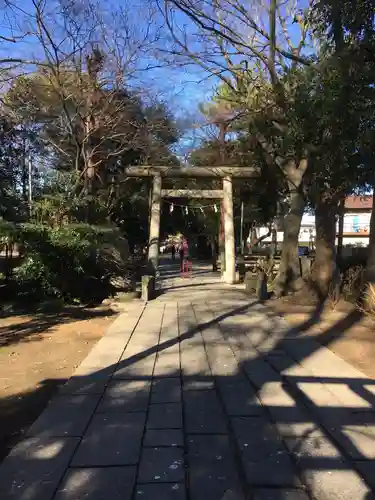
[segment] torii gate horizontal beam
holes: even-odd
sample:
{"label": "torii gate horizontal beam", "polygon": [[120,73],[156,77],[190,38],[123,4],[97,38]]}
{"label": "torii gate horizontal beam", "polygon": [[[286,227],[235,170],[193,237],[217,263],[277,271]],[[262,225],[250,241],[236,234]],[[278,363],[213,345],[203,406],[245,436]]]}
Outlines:
{"label": "torii gate horizontal beam", "polygon": [[124,168],[124,175],[130,177],[147,177],[159,175],[163,177],[192,177],[190,178],[201,177],[210,178],[231,176],[234,177],[250,178],[258,176],[259,170],[253,167],[241,167],[219,166],[206,167],[184,166],[130,166]]}
{"label": "torii gate horizontal beam", "polygon": [[196,189],[198,190],[186,189],[162,189],[161,196],[165,198],[194,198],[219,199],[223,199],[223,190],[206,190],[202,189],[202,190]]}

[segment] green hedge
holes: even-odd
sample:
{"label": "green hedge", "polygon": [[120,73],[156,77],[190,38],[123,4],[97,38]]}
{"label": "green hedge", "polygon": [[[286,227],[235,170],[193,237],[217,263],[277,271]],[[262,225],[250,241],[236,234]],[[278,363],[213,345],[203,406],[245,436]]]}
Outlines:
{"label": "green hedge", "polygon": [[23,224],[13,228],[12,237],[21,247],[23,255],[22,264],[14,271],[9,288],[20,300],[39,301],[54,298],[61,298],[67,302],[78,302],[83,303],[98,302],[112,293],[111,279],[115,276],[124,275],[126,268],[126,252],[123,248],[126,242],[117,229],[112,227],[101,227],[82,224],[68,225],[57,228],[33,224]]}

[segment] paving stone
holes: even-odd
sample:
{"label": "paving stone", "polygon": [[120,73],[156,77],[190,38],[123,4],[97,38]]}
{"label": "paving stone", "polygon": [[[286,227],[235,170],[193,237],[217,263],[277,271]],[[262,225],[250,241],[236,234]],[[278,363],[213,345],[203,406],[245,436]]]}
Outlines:
{"label": "paving stone", "polygon": [[149,410],[147,425],[148,429],[175,429],[182,428],[182,408],[180,403],[164,403],[160,404],[154,404],[150,405]]}
{"label": "paving stone", "polygon": [[110,378],[109,375],[104,376],[95,374],[90,375],[77,377],[73,376],[60,388],[60,394],[74,394],[78,395],[85,394],[96,394],[100,395],[103,394]]}
{"label": "paving stone", "polygon": [[210,375],[201,376],[197,375],[195,376],[187,377],[183,377],[183,390],[186,391],[207,390],[211,390],[215,388],[215,379]]}
{"label": "paving stone", "polygon": [[297,407],[297,402],[286,389],[287,389],[282,381],[272,381],[265,383],[259,391],[258,396],[264,406],[265,405],[271,412],[273,408],[292,408]]}
{"label": "paving stone", "polygon": [[289,356],[287,354],[283,353],[278,354],[274,352],[270,352],[266,357],[267,361],[271,364],[274,369],[281,373],[282,372],[295,365],[295,361]]}
{"label": "paving stone", "polygon": [[243,338],[242,335],[239,339],[235,340],[230,339],[230,343],[237,360],[239,364],[246,364],[246,365],[259,358],[259,352],[254,348],[250,344],[247,338]]}
{"label": "paving stone", "polygon": [[186,500],[185,488],[183,484],[179,483],[164,483],[162,484],[146,484],[138,485],[135,492],[135,500]]}
{"label": "paving stone", "polygon": [[369,461],[359,461],[355,462],[355,466],[359,472],[360,474],[371,488],[375,491],[375,460],[371,460]]}
{"label": "paving stone", "polygon": [[250,487],[279,487],[290,488],[302,486],[294,465],[288,455],[284,454],[277,456],[268,457],[261,461],[254,461],[247,459],[246,453],[241,456],[247,482]]}
{"label": "paving stone", "polygon": [[180,360],[179,351],[171,354],[167,354],[162,352],[157,355],[154,371],[154,377],[180,377]]}
{"label": "paving stone", "polygon": [[158,340],[158,335],[149,334],[145,325],[144,330],[145,333],[141,334],[139,331],[135,332],[128,344],[122,356],[120,361],[125,360],[131,357],[139,355],[145,357],[149,355],[155,353],[156,355]]}
{"label": "paving stone", "polygon": [[246,459],[253,461],[257,461],[270,456],[280,456],[287,453],[286,449],[282,440],[275,429],[269,421],[262,417],[233,417],[231,421],[237,444],[241,451],[246,455]]}
{"label": "paving stone", "polygon": [[323,470],[319,470],[319,461],[316,468],[313,466],[304,468],[301,473],[302,480],[308,487],[314,498],[328,500],[350,500],[354,499],[374,500],[375,498],[370,489],[357,472],[351,469],[346,462],[335,462]]}
{"label": "paving stone", "polygon": [[183,434],[181,429],[147,429],[144,440],[144,446],[148,447],[171,446],[183,446],[184,439],[183,438]]}
{"label": "paving stone", "polygon": [[223,411],[220,404],[215,391],[211,390],[203,390],[199,391],[184,391],[184,406],[186,431],[189,433],[211,433],[213,434],[226,433],[227,429]]}
{"label": "paving stone", "polygon": [[282,489],[276,488],[278,489],[258,489],[253,492],[253,500],[309,500],[307,493],[302,490],[294,489],[296,490],[288,490]]}
{"label": "paving stone", "polygon": [[56,494],[53,500],[131,500],[135,481],[136,471],[136,467],[112,467],[100,468],[68,469],[63,481]]}
{"label": "paving stone", "polygon": [[203,345],[201,340],[194,346],[185,345],[186,343],[181,344],[181,370],[184,390],[214,389],[215,384],[214,379],[209,366],[206,353]]}
{"label": "paving stone", "polygon": [[97,344],[91,351],[81,364],[83,366],[97,367],[98,369],[107,367],[113,365],[117,364],[121,356],[125,346],[122,341],[120,344],[116,340],[116,346],[109,347],[108,344],[99,345]]}
{"label": "paving stone", "polygon": [[211,376],[211,371],[208,362],[207,358],[206,353],[202,344],[193,348],[188,349],[190,348],[181,343],[181,361],[182,377],[193,377],[200,376],[204,377]]}
{"label": "paving stone", "polygon": [[52,500],[55,491],[62,478],[72,456],[79,442],[79,438],[53,438],[35,437],[26,439],[17,444],[3,462],[0,467],[0,496],[1,500]]}
{"label": "paving stone", "polygon": [[263,486],[299,486],[300,484],[296,471],[293,465],[280,437],[270,423],[261,417],[237,417],[231,419],[237,443],[240,449],[242,462],[246,473],[247,480],[250,485]]}
{"label": "paving stone", "polygon": [[325,436],[321,436],[309,437],[304,436],[297,438],[287,438],[283,440],[289,450],[295,457],[299,461],[305,459],[308,461],[312,459],[326,458],[340,460],[343,458],[339,450],[331,440]]}
{"label": "paving stone", "polygon": [[154,378],[152,385],[151,399],[151,403],[162,403],[181,402],[181,382],[180,378]]}
{"label": "paving stone", "polygon": [[281,378],[279,374],[267,363],[261,359],[257,359],[242,363],[242,367],[252,384],[256,387],[260,389],[264,387],[266,383],[277,381],[281,382]]}
{"label": "paving stone", "polygon": [[174,337],[169,339],[165,339],[162,343],[161,339],[158,346],[158,354],[168,356],[177,355],[175,354],[179,355],[180,351],[179,337],[174,336]]}
{"label": "paving stone", "polygon": [[139,377],[141,379],[151,379],[153,374],[154,367],[156,356],[155,352],[147,355],[138,353],[122,359],[119,363],[116,370],[113,375],[114,378],[131,379],[135,379]]}
{"label": "paving stone", "polygon": [[363,385],[363,389],[369,392],[372,396],[373,397],[375,397],[375,384],[373,380],[368,380],[368,382],[367,383]]}
{"label": "paving stone", "polygon": [[315,437],[316,435],[320,436],[324,433],[322,429],[309,413],[305,412],[299,408],[285,408],[284,410],[280,409],[276,412],[271,413],[275,422],[275,426],[280,436],[288,438],[289,437]]}
{"label": "paving stone", "polygon": [[75,371],[73,374],[73,377],[84,377],[93,376],[97,377],[110,378],[113,374],[116,368],[117,364],[112,364],[106,367],[100,367],[88,365],[82,362],[79,367]]}
{"label": "paving stone", "polygon": [[229,378],[238,373],[239,369],[238,363],[229,346],[227,342],[223,342],[224,345],[219,347],[216,345],[207,347],[207,352],[208,358],[212,373],[217,377],[229,377]]}
{"label": "paving stone", "polygon": [[115,350],[110,350],[110,348],[102,346],[99,348],[94,347],[87,357],[83,360],[82,364],[89,366],[95,366],[99,368],[103,367],[104,368],[113,364],[117,364],[121,356],[125,346],[121,343],[121,347],[118,346]]}
{"label": "paving stone", "polygon": [[[189,473],[189,490],[191,498],[195,500],[218,499],[227,498],[234,498],[238,500],[244,499],[243,493],[241,489],[240,483],[228,436],[224,435],[191,435],[187,437],[188,451]],[[230,492],[233,496],[228,496]]]}
{"label": "paving stone", "polygon": [[61,437],[65,436],[78,437],[82,436],[89,422],[100,399],[100,395],[68,395],[66,396],[59,396],[55,397],[41,414],[28,431],[28,436],[42,435],[46,437]]}
{"label": "paving stone", "polygon": [[342,402],[337,398],[327,389],[326,385],[319,382],[298,382],[298,389],[304,396],[309,406],[315,409],[324,408],[322,409],[331,408],[335,408],[335,407],[339,409],[343,408]]}
{"label": "paving stone", "polygon": [[284,350],[291,357],[296,361],[305,360],[315,352],[318,344],[313,339],[305,338],[286,338],[281,342],[281,346]]}
{"label": "paving stone", "polygon": [[341,427],[332,429],[330,433],[340,445],[343,449],[346,455],[357,460],[367,459],[371,460],[375,460],[375,425],[342,425]]}
{"label": "paving stone", "polygon": [[351,410],[346,413],[346,418],[345,422],[346,422],[350,425],[359,425],[363,426],[367,424],[373,426],[371,425],[375,425],[375,407],[372,411],[362,410],[361,409],[357,410]]}
{"label": "paving stone", "polygon": [[130,308],[126,311],[118,316],[116,320],[110,325],[106,332],[106,336],[110,338],[114,338],[119,337],[123,339],[125,343],[127,343],[137,324],[141,315],[143,312],[144,307],[142,304],[140,307],[138,306],[131,311]]}
{"label": "paving stone", "polygon": [[320,437],[313,438],[286,439],[285,442],[293,454],[296,461],[304,484],[308,486],[314,498],[332,500],[336,499],[343,500],[347,500],[355,498],[362,498],[368,500],[373,500],[368,487],[356,471],[353,470],[353,466],[345,460],[336,447],[329,439]]}
{"label": "paving stone", "polygon": [[106,414],[96,414],[90,424],[83,439],[74,456],[72,462],[73,467],[109,466],[122,465],[132,465],[138,462],[143,433],[146,413],[136,412],[138,413],[129,413],[125,415],[120,413]]}
{"label": "paving stone", "polygon": [[184,480],[185,472],[184,467],[183,450],[177,447],[163,448],[154,447],[156,448],[144,448],[142,451],[138,475],[138,483],[176,482],[180,482]]}
{"label": "paving stone", "polygon": [[112,380],[109,384],[98,407],[97,412],[118,412],[141,411],[146,411],[148,406],[151,383],[150,381],[135,380]]}
{"label": "paving stone", "polygon": [[234,382],[230,384],[219,384],[221,395],[227,414],[231,416],[254,415],[258,415],[264,412],[264,408],[249,383],[246,382],[242,383],[239,381],[236,383]]}

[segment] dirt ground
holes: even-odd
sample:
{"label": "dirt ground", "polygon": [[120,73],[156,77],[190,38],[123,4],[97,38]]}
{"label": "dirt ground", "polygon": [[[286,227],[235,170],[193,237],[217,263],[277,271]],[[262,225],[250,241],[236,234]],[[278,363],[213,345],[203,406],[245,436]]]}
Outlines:
{"label": "dirt ground", "polygon": [[375,319],[361,314],[355,306],[346,302],[340,302],[334,309],[329,304],[318,314],[313,306],[304,306],[296,304],[287,298],[283,299],[269,301],[267,305],[274,311],[283,316],[301,336],[311,336],[358,369],[371,378],[375,378]]}
{"label": "dirt ground", "polygon": [[103,307],[93,309],[68,308],[54,314],[13,315],[0,318],[0,462],[7,454],[9,450],[41,412],[59,385],[65,382],[103,334],[116,316],[110,309]]}

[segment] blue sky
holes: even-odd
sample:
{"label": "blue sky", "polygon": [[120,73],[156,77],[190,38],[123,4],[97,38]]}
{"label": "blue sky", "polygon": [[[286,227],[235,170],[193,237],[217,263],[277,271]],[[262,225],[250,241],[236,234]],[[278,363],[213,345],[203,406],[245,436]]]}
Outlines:
{"label": "blue sky", "polygon": [[[141,86],[167,103],[178,119],[194,119],[197,114],[198,105],[209,98],[218,82],[218,80],[211,77],[199,66],[191,64],[186,66],[177,67],[173,64],[169,65],[164,62],[163,67],[147,71],[139,71],[136,80]],[[15,44],[0,42],[0,57],[42,57],[42,50],[33,36],[26,36],[24,40]],[[27,14],[33,12],[33,6],[31,0],[18,0],[22,10],[15,13],[9,17],[9,12],[0,11],[0,20],[0,28],[3,35],[10,36],[13,34],[7,28],[10,19],[12,24],[21,32],[27,30]],[[136,30],[145,29],[147,14],[145,8],[147,0],[126,0],[130,12],[129,23]],[[114,22],[115,16],[111,18],[114,12],[123,7],[124,2],[117,0],[102,0],[103,4],[103,15],[108,18],[108,22]],[[195,29],[183,15],[178,14],[177,18],[180,23],[188,26],[192,41]],[[148,55],[138,58],[137,65],[140,70],[147,62],[155,63],[153,56]],[[297,24],[292,24],[290,31],[292,42],[296,41],[298,30]],[[155,15],[153,21],[155,25],[161,25],[163,21],[160,13]],[[51,12],[57,4],[52,0],[46,0],[47,7]],[[164,48],[166,44],[165,40],[161,40],[158,48]],[[304,0],[299,4],[304,6],[308,0]],[[84,5],[84,0],[77,5]],[[59,36],[57,32],[53,32],[55,36]],[[167,30],[164,34],[167,38]]]}

